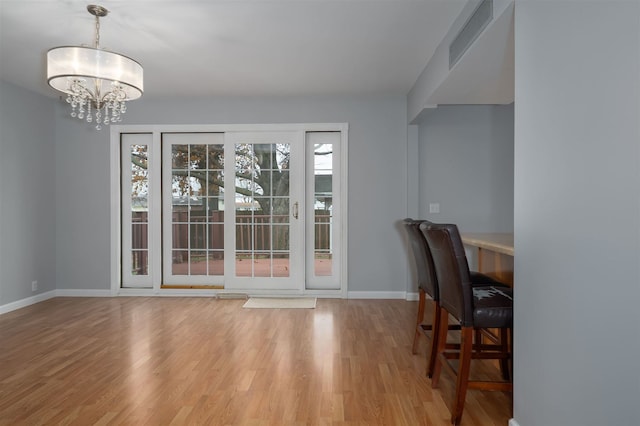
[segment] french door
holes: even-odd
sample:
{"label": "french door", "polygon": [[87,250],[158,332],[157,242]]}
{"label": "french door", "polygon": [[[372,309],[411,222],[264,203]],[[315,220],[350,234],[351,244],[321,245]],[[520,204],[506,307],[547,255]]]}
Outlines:
{"label": "french door", "polygon": [[286,291],[339,290],[345,272],[342,266],[343,251],[342,206],[340,170],[343,157],[340,153],[346,137],[345,130],[308,130],[296,125],[294,129],[247,130],[239,126],[161,129],[143,133],[135,125],[137,132],[118,130],[120,156],[120,228],[121,288],[137,288],[222,289],[236,291]]}
{"label": "french door", "polygon": [[304,180],[303,131],[290,132],[230,132],[225,134],[229,161],[225,163],[225,173],[229,180],[234,179],[233,191],[227,191],[225,197],[226,204],[234,207],[226,211],[225,222],[228,231],[224,245],[232,249],[234,255],[227,257],[225,266],[230,272],[225,278],[225,289],[284,289],[289,290],[302,289],[304,277],[303,234],[305,219],[301,211],[304,200]]}

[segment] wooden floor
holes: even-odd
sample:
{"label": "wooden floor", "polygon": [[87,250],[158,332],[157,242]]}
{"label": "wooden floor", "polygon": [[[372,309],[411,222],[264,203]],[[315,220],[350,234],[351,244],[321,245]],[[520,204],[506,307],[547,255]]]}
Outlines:
{"label": "wooden floor", "polygon": [[[210,298],[121,297],[117,298],[56,298],[0,316],[0,425],[63,424],[75,425],[110,424],[150,425],[449,425],[449,406],[453,390],[451,379],[444,374],[440,389],[433,390],[425,372],[426,339],[422,339],[419,355],[411,355],[411,338],[418,303],[398,300],[354,300],[318,299],[317,309],[242,309],[243,300],[218,300]],[[512,415],[510,393],[469,391],[461,425],[506,425]],[[500,376],[495,365],[486,364],[471,374]]]}

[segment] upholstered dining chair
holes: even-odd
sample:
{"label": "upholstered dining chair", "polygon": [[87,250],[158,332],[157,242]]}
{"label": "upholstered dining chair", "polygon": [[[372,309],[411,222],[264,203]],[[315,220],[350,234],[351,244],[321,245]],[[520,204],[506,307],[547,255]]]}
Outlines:
{"label": "upholstered dining chair", "polygon": [[[427,241],[432,257],[439,290],[440,317],[438,321],[437,344],[432,379],[432,386],[437,388],[442,368],[455,377],[455,397],[451,411],[453,424],[458,426],[462,417],[467,389],[512,391],[512,383],[504,381],[469,381],[469,376],[472,359],[499,359],[507,362],[511,356],[509,333],[512,329],[513,319],[513,294],[512,289],[493,285],[473,286],[463,245],[457,226],[453,224],[432,224],[424,223],[419,226]],[[500,345],[481,345],[482,352],[473,352],[473,338],[475,329],[500,329]],[[457,321],[460,326],[460,349],[455,351],[448,351],[445,345],[449,329],[449,315]],[[459,359],[457,370],[448,360]]]}
{"label": "upholstered dining chair", "polygon": [[[435,358],[434,354],[437,346],[437,334],[433,331],[438,329],[440,313],[438,284],[433,264],[433,260],[426,240],[420,229],[421,224],[431,224],[432,222],[425,220],[416,220],[407,218],[402,221],[407,234],[414,263],[419,294],[418,310],[412,348],[412,353],[416,355],[420,336],[423,335],[429,339],[429,346],[427,352],[427,376],[432,377]],[[506,286],[479,272],[471,272],[472,285],[477,286],[491,285],[500,286]],[[424,319],[427,296],[433,301],[433,315],[431,323],[425,323]],[[458,325],[451,324],[451,329],[459,329]]]}

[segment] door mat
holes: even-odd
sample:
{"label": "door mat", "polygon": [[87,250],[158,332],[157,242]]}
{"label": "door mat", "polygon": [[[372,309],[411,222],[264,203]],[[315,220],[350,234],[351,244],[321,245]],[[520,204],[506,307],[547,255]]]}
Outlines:
{"label": "door mat", "polygon": [[260,297],[251,297],[243,306],[243,308],[284,309],[296,308],[301,309],[314,309],[316,305],[316,298],[282,298]]}

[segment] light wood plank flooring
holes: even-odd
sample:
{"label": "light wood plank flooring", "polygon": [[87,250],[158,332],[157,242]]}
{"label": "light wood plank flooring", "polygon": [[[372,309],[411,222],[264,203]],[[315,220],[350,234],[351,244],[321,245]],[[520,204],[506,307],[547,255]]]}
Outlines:
{"label": "light wood plank flooring", "polygon": [[[64,424],[75,425],[200,425],[450,425],[448,407],[453,395],[453,382],[444,374],[440,389],[433,390],[425,374],[426,339],[422,339],[419,355],[410,354],[417,303],[398,300],[350,300],[318,299],[317,309],[242,309],[243,300],[218,300],[210,298],[121,297],[117,298],[56,298],[0,316],[0,425]],[[469,391],[461,425],[506,425],[512,414],[510,393]],[[471,374],[500,376],[496,366],[488,364]]]}

